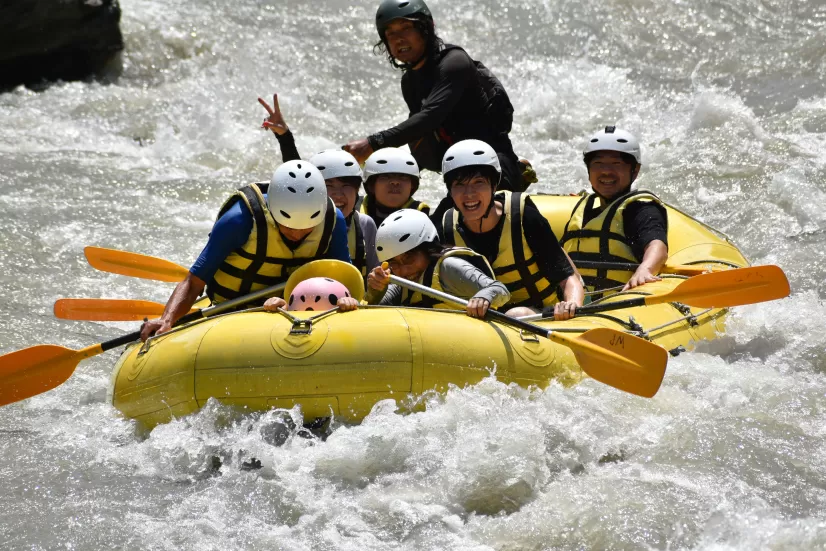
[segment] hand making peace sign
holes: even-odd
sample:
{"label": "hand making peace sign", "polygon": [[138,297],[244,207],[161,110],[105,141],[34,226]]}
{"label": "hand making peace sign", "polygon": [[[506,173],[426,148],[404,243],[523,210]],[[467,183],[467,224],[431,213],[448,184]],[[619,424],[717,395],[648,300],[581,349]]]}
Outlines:
{"label": "hand making peace sign", "polygon": [[289,130],[280,110],[277,94],[273,94],[273,108],[263,99],[260,96],[258,99],[259,103],[266,109],[269,115],[262,123],[262,128],[269,129],[279,135],[283,135]]}

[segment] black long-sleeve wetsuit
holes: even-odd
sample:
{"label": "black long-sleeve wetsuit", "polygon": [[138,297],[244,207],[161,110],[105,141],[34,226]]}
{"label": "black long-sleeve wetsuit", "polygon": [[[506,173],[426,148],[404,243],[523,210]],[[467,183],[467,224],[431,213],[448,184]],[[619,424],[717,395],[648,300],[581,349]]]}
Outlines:
{"label": "black long-sleeve wetsuit", "polygon": [[461,47],[446,45],[436,58],[427,60],[421,69],[405,71],[401,81],[402,92],[409,109],[409,118],[395,127],[371,135],[368,140],[373,148],[396,147],[408,144],[420,167],[440,172],[443,155],[449,146],[464,139],[479,139],[489,144],[499,155],[503,176],[499,189],[521,191],[524,187],[517,159],[508,134],[511,128],[513,109],[502,85],[483,65],[474,61]]}

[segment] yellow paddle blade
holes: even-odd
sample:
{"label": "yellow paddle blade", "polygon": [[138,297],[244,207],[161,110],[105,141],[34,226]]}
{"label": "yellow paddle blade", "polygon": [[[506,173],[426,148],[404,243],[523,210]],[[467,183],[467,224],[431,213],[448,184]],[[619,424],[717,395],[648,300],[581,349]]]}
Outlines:
{"label": "yellow paddle blade", "polygon": [[583,371],[596,380],[621,390],[644,397],[653,397],[659,389],[665,373],[669,353],[662,347],[644,339],[618,331],[606,328],[596,328],[588,331],[577,337],[551,331],[547,338],[571,349]]}
{"label": "yellow paddle blade", "polygon": [[183,280],[189,272],[186,268],[170,261],[146,255],[110,249],[89,246],[83,250],[90,265],[99,270],[112,273],[151,280],[177,283]]}
{"label": "yellow paddle blade", "polygon": [[57,300],[54,305],[54,313],[57,318],[71,320],[100,321],[141,321],[145,318],[153,319],[162,315],[165,305],[152,301],[117,299],[97,299],[70,298]]}
{"label": "yellow paddle blade", "polygon": [[361,273],[355,266],[338,260],[328,259],[323,259],[310,262],[302,266],[292,273],[286,283],[283,295],[287,299],[291,294],[293,289],[304,280],[316,277],[325,277],[333,279],[343,284],[357,301],[361,301],[364,295],[364,279]]}
{"label": "yellow paddle blade", "polygon": [[790,286],[785,274],[778,266],[767,265],[742,268],[704,274],[685,280],[669,293],[644,298],[646,305],[668,302],[682,302],[691,306],[702,308],[724,308],[785,298],[790,295]]}

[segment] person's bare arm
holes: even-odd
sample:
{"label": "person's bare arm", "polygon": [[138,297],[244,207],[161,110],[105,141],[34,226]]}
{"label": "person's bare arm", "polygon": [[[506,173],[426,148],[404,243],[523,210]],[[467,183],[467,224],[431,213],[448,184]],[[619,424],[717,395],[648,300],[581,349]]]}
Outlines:
{"label": "person's bare arm", "polygon": [[164,312],[160,318],[146,322],[141,329],[141,340],[144,341],[154,334],[161,334],[170,330],[175,322],[189,312],[192,306],[204,290],[206,283],[196,276],[190,273],[185,279],[178,284],[167,302]]}
{"label": "person's bare arm", "polygon": [[632,277],[627,283],[623,289],[624,290],[632,289],[645,283],[662,280],[657,275],[667,260],[668,256],[668,249],[666,244],[659,240],[653,240],[645,247],[642,261]]}

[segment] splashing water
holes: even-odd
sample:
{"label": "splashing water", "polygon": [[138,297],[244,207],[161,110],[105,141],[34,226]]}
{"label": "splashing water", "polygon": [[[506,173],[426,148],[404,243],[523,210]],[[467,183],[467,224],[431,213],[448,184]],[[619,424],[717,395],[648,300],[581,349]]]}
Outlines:
{"label": "splashing water", "polygon": [[[467,4],[430,0],[440,34],[492,68],[507,86],[517,111],[512,137],[518,154],[532,160],[541,180],[535,190],[570,194],[587,186],[579,151],[586,135],[606,124],[617,124],[640,135],[646,163],[639,184],[730,235],[754,263],[778,263],[790,277],[794,295],[783,301],[735,309],[725,336],[671,360],[663,388],[652,401],[629,396],[589,380],[574,388],[522,389],[488,378],[476,386],[425,396],[427,411],[408,415],[404,403],[380,402],[360,426],[334,426],[326,442],[301,428],[300,410],[246,416],[211,401],[200,413],[144,432],[105,403],[113,352],[81,363],[71,380],[50,392],[0,410],[0,549],[433,549],[490,550],[591,549],[820,549],[826,547],[826,315],[823,305],[826,174],[826,5],[750,0],[688,2],[521,0]],[[236,186],[267,179],[280,160],[274,138],[257,128],[265,115],[255,98],[276,93],[303,156],[391,126],[406,115],[396,72],[372,53],[374,2],[123,0],[124,70],[116,84],[66,83],[35,93],[22,88],[0,96],[0,206],[0,352],[49,341],[76,348],[114,337],[133,325],[59,321],[50,314],[53,300],[67,296],[167,299],[171,286],[95,272],[83,260],[82,247],[95,245],[142,252],[189,264],[201,249],[221,202]],[[419,194],[433,201],[443,194],[439,177],[427,174]]]}

